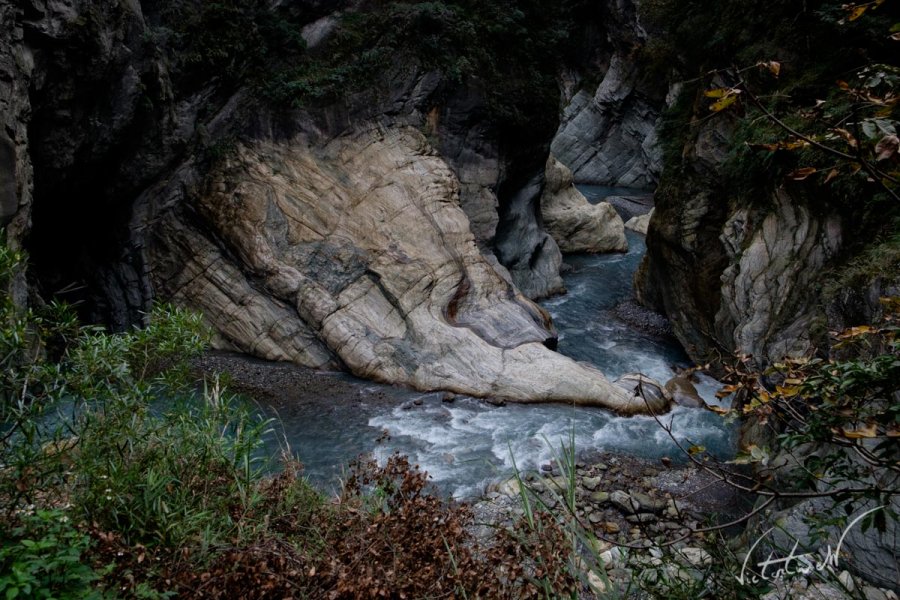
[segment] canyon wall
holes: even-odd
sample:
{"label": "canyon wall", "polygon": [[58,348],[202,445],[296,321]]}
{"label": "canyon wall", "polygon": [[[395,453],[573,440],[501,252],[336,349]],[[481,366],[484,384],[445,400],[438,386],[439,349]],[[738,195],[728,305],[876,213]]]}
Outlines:
{"label": "canyon wall", "polygon": [[[517,133],[514,145],[503,141],[485,108],[485,82],[450,82],[438,72],[398,61],[367,87],[313,107],[272,107],[253,87],[177,64],[166,48],[174,34],[166,26],[164,6],[124,1],[57,3],[34,1],[5,10],[4,74],[14,85],[3,85],[3,118],[15,140],[3,141],[0,167],[14,175],[16,196],[4,185],[3,216],[11,242],[29,249],[34,296],[57,296],[78,302],[83,317],[121,329],[141,322],[153,301],[171,301],[203,311],[219,346],[318,368],[343,368],[370,379],[521,401],[559,401],[606,406],[625,413],[644,412],[648,406],[607,381],[600,372],[553,352],[556,336],[547,314],[529,299],[561,291],[559,246],[543,228],[540,209],[550,137],[537,130]],[[320,26],[324,8],[313,2],[293,7],[310,20],[315,45],[326,44],[330,28]]]}

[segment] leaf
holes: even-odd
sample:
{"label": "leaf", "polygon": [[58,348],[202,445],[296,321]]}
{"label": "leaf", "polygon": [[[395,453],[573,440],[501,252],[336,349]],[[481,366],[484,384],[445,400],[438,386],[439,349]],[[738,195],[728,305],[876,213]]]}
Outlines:
{"label": "leaf", "polygon": [[891,158],[899,152],[900,148],[900,138],[896,135],[887,135],[880,140],[875,149],[876,157],[876,161],[883,161]]}
{"label": "leaf", "polygon": [[871,326],[867,325],[858,326],[849,328],[842,332],[837,336],[840,339],[849,339],[858,337],[869,334],[874,332],[876,330]]}
{"label": "leaf", "polygon": [[788,142],[780,142],[781,148],[787,150],[793,150],[806,147],[810,145],[808,141],[802,140],[795,140]]}
{"label": "leaf", "polygon": [[869,6],[867,5],[856,6],[854,7],[852,6],[847,9],[851,11],[847,17],[847,20],[852,22],[858,19],[868,10]]}
{"label": "leaf", "polygon": [[706,451],[706,447],[699,445],[694,445],[688,448],[688,453],[690,456],[694,456],[698,454],[702,453]]}
{"label": "leaf", "polygon": [[715,88],[704,92],[704,95],[709,98],[722,98],[729,95],[732,95],[733,91],[731,88]]}
{"label": "leaf", "polygon": [[869,424],[863,427],[849,430],[845,428],[841,428],[840,431],[841,435],[849,439],[872,438],[877,437],[877,427],[873,424]]}
{"label": "leaf", "polygon": [[830,182],[834,179],[839,175],[839,171],[837,168],[833,168],[828,174],[825,179],[824,182],[826,184]]}
{"label": "leaf", "polygon": [[735,103],[738,97],[737,95],[731,95],[722,98],[710,106],[709,109],[714,112],[720,112]]}
{"label": "leaf", "polygon": [[776,79],[780,75],[781,67],[781,63],[777,61],[765,61],[758,63],[758,67],[766,68]]}
{"label": "leaf", "polygon": [[785,398],[790,398],[798,395],[800,391],[799,386],[776,386],[776,390],[778,394]]}
{"label": "leaf", "polygon": [[813,167],[804,167],[791,172],[787,176],[788,178],[797,181],[802,181],[806,179],[811,175],[817,172],[817,169]]}
{"label": "leaf", "polygon": [[858,142],[854,136],[850,132],[845,129],[839,128],[833,129],[841,138],[845,140],[852,149],[858,148]]}

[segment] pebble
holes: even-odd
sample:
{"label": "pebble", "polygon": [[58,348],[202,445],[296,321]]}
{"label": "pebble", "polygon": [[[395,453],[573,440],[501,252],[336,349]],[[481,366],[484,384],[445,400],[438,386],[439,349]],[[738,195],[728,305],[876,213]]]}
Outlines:
{"label": "pebble", "polygon": [[678,553],[685,563],[694,566],[704,566],[712,563],[712,558],[710,554],[703,549],[692,547],[685,547],[678,551]]}
{"label": "pebble", "polygon": [[596,490],[602,482],[602,477],[585,477],[582,482],[584,487],[589,490],[592,491]]}
{"label": "pebble", "polygon": [[838,580],[844,587],[848,592],[853,593],[856,588],[855,582],[849,572],[845,570],[841,572],[838,576]]}
{"label": "pebble", "polygon": [[594,492],[590,497],[591,502],[598,504],[604,504],[608,502],[610,498],[610,494],[608,492],[604,492]]}
{"label": "pebble", "polygon": [[626,517],[626,520],[631,523],[642,523],[646,524],[658,522],[658,517],[650,513],[639,513],[634,515],[630,515]]}
{"label": "pebble", "polygon": [[609,501],[617,508],[624,513],[629,514],[634,514],[636,511],[633,505],[631,496],[625,492],[620,490],[614,490],[610,495]]}
{"label": "pebble", "polygon": [[592,570],[587,572],[587,582],[591,589],[596,594],[604,594],[608,591],[608,587],[607,581]]}
{"label": "pebble", "polygon": [[613,521],[605,521],[602,526],[605,532],[611,534],[615,534],[620,533],[621,529],[617,523]]}
{"label": "pebble", "polygon": [[633,490],[630,495],[633,500],[639,505],[639,508],[645,512],[651,512],[655,513],[663,511],[666,507],[666,501],[652,498],[647,494]]}

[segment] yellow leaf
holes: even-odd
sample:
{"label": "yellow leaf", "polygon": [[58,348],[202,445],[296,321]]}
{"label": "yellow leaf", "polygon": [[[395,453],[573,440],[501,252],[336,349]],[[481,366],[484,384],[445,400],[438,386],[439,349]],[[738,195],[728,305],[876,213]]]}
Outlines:
{"label": "yellow leaf", "polygon": [[796,181],[801,181],[807,179],[811,175],[817,172],[817,169],[812,167],[808,167],[795,170],[788,174],[787,177]]}
{"label": "yellow leaf", "polygon": [[849,430],[845,428],[841,428],[841,432],[843,436],[849,439],[872,438],[877,437],[877,429],[874,424],[870,424],[857,429]]}
{"label": "yellow leaf", "polygon": [[776,390],[782,397],[786,398],[790,398],[798,395],[800,390],[799,386],[776,386]]}
{"label": "yellow leaf", "polygon": [[802,140],[796,140],[789,142],[780,142],[781,148],[788,150],[793,150],[806,147],[810,145],[808,141]]}
{"label": "yellow leaf", "polygon": [[867,325],[861,325],[863,326],[852,327],[840,333],[838,337],[840,339],[849,339],[858,337],[869,334],[875,331],[874,327]]}
{"label": "yellow leaf", "polygon": [[737,95],[730,95],[724,97],[716,102],[710,106],[710,110],[714,112],[720,112],[725,109],[734,104],[737,99]]}
{"label": "yellow leaf", "polygon": [[867,5],[862,5],[860,6],[853,7],[850,9],[850,13],[847,18],[848,21],[853,21],[859,19],[866,11],[870,7]]}
{"label": "yellow leaf", "polygon": [[703,94],[709,98],[721,98],[730,95],[734,92],[729,88],[717,88],[708,90]]}

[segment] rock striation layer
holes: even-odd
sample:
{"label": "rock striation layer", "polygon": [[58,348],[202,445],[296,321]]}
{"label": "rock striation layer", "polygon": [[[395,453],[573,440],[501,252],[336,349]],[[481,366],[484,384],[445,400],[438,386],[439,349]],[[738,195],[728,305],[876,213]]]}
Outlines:
{"label": "rock striation layer", "polygon": [[736,352],[752,355],[764,364],[790,354],[801,354],[815,344],[814,337],[824,321],[817,296],[811,292],[825,269],[843,248],[841,219],[833,212],[812,209],[801,186],[784,184],[773,189],[765,202],[742,203],[722,185],[726,179],[721,170],[728,152],[733,125],[726,115],[699,126],[696,137],[684,148],[685,167],[678,179],[664,180],[655,197],[655,209],[649,224],[647,255],[635,279],[639,300],[668,315],[676,335],[694,359],[702,362]]}
{"label": "rock striation layer", "polygon": [[655,185],[661,171],[662,156],[658,146],[657,128],[660,116],[658,105],[643,96],[637,89],[638,68],[633,61],[617,53],[612,59],[597,89],[583,89],[577,92],[564,110],[561,124],[551,148],[554,155],[572,170],[578,182],[639,188],[649,188]]}

